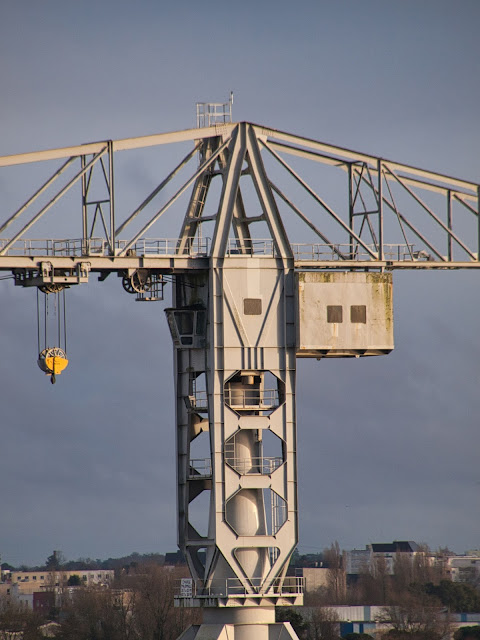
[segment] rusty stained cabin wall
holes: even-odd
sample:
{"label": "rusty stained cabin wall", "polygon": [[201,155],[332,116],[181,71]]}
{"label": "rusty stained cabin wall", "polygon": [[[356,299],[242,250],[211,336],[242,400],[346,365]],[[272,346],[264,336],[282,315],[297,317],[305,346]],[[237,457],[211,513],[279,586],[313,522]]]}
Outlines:
{"label": "rusty stained cabin wall", "polygon": [[394,348],[393,323],[392,273],[354,272],[312,272],[304,271],[296,273],[297,303],[297,357],[346,357],[380,355],[387,354]]}

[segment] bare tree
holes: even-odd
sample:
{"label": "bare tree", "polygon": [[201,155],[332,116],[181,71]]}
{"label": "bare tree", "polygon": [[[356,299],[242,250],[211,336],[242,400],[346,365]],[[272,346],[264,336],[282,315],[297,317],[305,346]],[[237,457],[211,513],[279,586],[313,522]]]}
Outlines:
{"label": "bare tree", "polygon": [[333,609],[326,607],[319,607],[310,610],[305,619],[306,623],[306,627],[305,640],[339,640],[339,623],[337,614]]}
{"label": "bare tree", "polygon": [[174,608],[174,595],[176,583],[179,574],[178,570],[170,570],[157,566],[142,566],[137,574],[133,573],[119,582],[114,589],[106,589],[95,587],[76,587],[65,589],[62,610],[61,632],[57,635],[58,640],[175,640],[189,626],[198,621],[198,613],[196,609]]}
{"label": "bare tree", "polygon": [[412,559],[408,554],[402,553],[396,553],[393,564],[393,575],[392,579],[393,585],[393,591],[397,594],[406,592],[414,580],[414,573]]}
{"label": "bare tree", "polygon": [[451,621],[447,611],[439,604],[438,600],[425,595],[408,593],[404,595],[401,603],[385,607],[377,621],[389,627],[385,636],[393,640],[441,640],[451,637]]}
{"label": "bare tree", "polygon": [[138,577],[135,611],[135,615],[139,636],[143,640],[175,640],[187,627],[199,621],[199,614],[197,610],[180,607],[174,608],[174,597],[177,581],[185,574],[178,571],[156,566],[150,566],[143,574]]}
{"label": "bare tree", "polygon": [[111,595],[107,590],[102,590],[91,587],[75,587],[66,592],[62,600],[62,616],[61,629],[59,635],[62,640],[102,640],[106,638],[120,640],[115,628],[115,612],[112,606]]}
{"label": "bare tree", "polygon": [[386,559],[382,554],[373,559],[372,566],[372,571],[376,585],[376,603],[386,605],[390,603],[391,588],[391,573]]}
{"label": "bare tree", "polygon": [[414,557],[413,564],[413,582],[424,584],[430,582],[434,582],[438,576],[435,571],[435,564],[433,555],[427,545],[424,544],[419,546],[418,550]]}
{"label": "bare tree", "polygon": [[346,580],[344,564],[344,557],[337,540],[330,547],[324,550],[323,555],[324,562],[328,568],[327,587],[328,590],[327,595],[330,604],[341,604],[345,602],[346,588]]}
{"label": "bare tree", "polygon": [[8,598],[3,595],[0,599],[0,640],[15,640],[21,637],[25,640],[41,640],[42,636],[38,628],[44,621],[42,616],[21,606],[20,603],[13,602]]}

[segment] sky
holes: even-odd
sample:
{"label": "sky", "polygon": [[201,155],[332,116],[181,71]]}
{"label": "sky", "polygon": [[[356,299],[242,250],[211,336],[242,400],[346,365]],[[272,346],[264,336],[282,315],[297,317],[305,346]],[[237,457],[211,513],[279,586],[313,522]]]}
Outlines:
{"label": "sky", "polygon": [[[253,122],[474,181],[480,178],[479,3],[475,0],[418,0],[245,1],[241,3],[125,1],[6,0],[0,7],[0,155],[184,129],[195,126],[195,102],[222,101],[234,90],[233,120]],[[172,349],[162,304],[137,304],[124,293],[114,275],[102,283],[92,281],[68,291],[68,369],[53,387],[37,368],[35,293],[1,280],[0,372],[2,479],[0,490],[0,556],[10,564],[40,564],[57,548],[69,559],[171,551],[176,549]],[[480,361],[478,273],[441,271],[436,273],[406,272],[394,274],[395,349],[388,357],[297,363],[300,552],[320,551],[337,539],[342,549],[363,548],[367,543],[407,539],[461,552],[480,547],[479,397]],[[15,175],[0,176],[1,220],[31,194]],[[155,164],[126,164],[125,198],[157,174]],[[64,221],[51,222],[58,231]]]}

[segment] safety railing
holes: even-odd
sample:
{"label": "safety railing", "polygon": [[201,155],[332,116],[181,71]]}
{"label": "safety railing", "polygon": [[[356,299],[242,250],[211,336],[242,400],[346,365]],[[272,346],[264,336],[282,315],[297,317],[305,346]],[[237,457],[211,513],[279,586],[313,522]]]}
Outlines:
{"label": "safety railing", "polygon": [[[18,240],[7,250],[7,255],[36,256],[82,257],[87,256],[110,256],[111,254],[107,240],[103,238],[91,238],[86,240],[78,239],[24,239]],[[205,237],[201,238],[188,238],[181,248],[178,238],[141,239],[127,251],[129,256],[168,256],[185,255],[191,257],[203,257],[208,255],[210,250],[210,238]],[[115,243],[117,252],[125,248],[129,241],[119,240]],[[9,243],[9,239],[0,239],[0,251]]]}
{"label": "safety railing", "polygon": [[[5,255],[16,256],[48,256],[68,257],[111,256],[109,244],[105,238],[91,238],[86,240],[76,238],[72,239],[19,239],[9,247]],[[354,261],[375,261],[379,249],[374,245],[365,245],[372,253],[360,245],[353,246],[348,244],[292,243],[292,251],[296,261],[338,262],[343,260]],[[196,238],[187,238],[181,245],[178,238],[141,238],[127,252],[127,256],[184,256],[198,258],[210,256],[211,239],[207,237]],[[271,257],[277,255],[273,239],[246,240],[228,239],[226,252],[228,256],[262,256]],[[407,262],[430,261],[434,259],[427,251],[416,249],[414,244],[383,244],[383,260],[399,262]],[[122,251],[128,244],[128,240],[116,240],[116,253]],[[0,239],[0,251],[9,243],[10,239]]]}
{"label": "safety railing", "polygon": [[[192,257],[203,257],[208,255],[210,251],[210,238],[206,237],[186,238],[182,246],[178,238],[143,238],[138,240],[133,247],[129,249],[128,254],[133,255],[145,256],[160,255],[165,256],[184,255]],[[128,241],[118,240],[117,247],[120,251],[127,245]]]}
{"label": "safety railing", "polygon": [[184,578],[178,581],[175,588],[175,598],[204,598],[250,596],[295,595],[301,595],[304,591],[304,578],[296,576],[288,576],[284,578],[276,578],[272,581],[267,582],[259,578],[254,578],[248,579],[243,582],[237,578],[228,578],[224,580],[213,580],[206,584],[201,580],[194,580],[190,578]]}
{"label": "safety railing", "polygon": [[187,406],[193,410],[202,411],[206,411],[208,408],[208,399],[206,391],[197,391],[192,395],[188,396],[187,402]]}
{"label": "safety railing", "polygon": [[[8,250],[6,255],[24,256],[71,257],[81,257],[89,255],[107,255],[107,242],[101,238],[92,238],[88,240],[76,239],[25,239],[17,240]],[[0,251],[9,243],[9,239],[0,239]]]}
{"label": "safety railing", "polygon": [[274,243],[272,239],[246,239],[240,240],[233,238],[229,238],[227,245],[227,255],[231,256],[234,255],[241,255],[250,256],[255,255],[272,256],[276,255]]}
{"label": "safety railing", "polygon": [[217,124],[221,124],[229,122],[232,122],[233,93],[231,92],[228,102],[222,103],[196,103],[197,121],[197,128],[208,127]]}
{"label": "safety railing", "polygon": [[[353,246],[350,244],[292,243],[292,249],[295,260],[304,261],[340,261],[344,260],[369,261],[374,259],[370,253],[360,245]],[[383,244],[384,259],[390,261],[399,261],[425,260],[430,258],[428,253],[420,251],[414,251],[414,244]],[[365,245],[373,254],[378,255],[378,248],[374,245]]]}
{"label": "safety railing", "polygon": [[212,464],[210,458],[200,458],[202,459],[195,458],[197,459],[190,459],[189,479],[195,479],[208,478],[212,476]]}
{"label": "safety railing", "polygon": [[231,388],[227,387],[225,390],[225,402],[231,407],[237,409],[271,409],[279,406],[279,398],[278,389],[251,389]]}
{"label": "safety railing", "polygon": [[225,462],[241,475],[249,475],[253,474],[266,475],[270,475],[283,464],[283,457],[260,457],[242,458],[232,457],[225,455]]}

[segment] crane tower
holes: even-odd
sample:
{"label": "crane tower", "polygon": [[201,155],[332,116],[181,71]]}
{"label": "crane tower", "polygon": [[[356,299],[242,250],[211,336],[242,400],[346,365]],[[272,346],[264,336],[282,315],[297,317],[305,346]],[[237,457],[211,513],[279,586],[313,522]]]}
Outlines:
{"label": "crane tower", "polygon": [[[185,631],[183,639],[273,640],[296,636],[289,623],[275,623],[275,605],[301,605],[303,597],[302,580],[287,575],[288,562],[298,541],[295,377],[297,358],[361,357],[388,354],[393,348],[392,272],[396,269],[480,268],[479,185],[252,124],[230,122],[231,103],[198,108],[202,126],[196,129],[0,158],[0,167],[56,160],[64,161],[32,196],[0,225],[2,235],[10,227],[12,235],[0,241],[0,270],[12,271],[17,286],[61,288],[87,282],[93,272],[103,281],[112,271],[121,276],[124,288],[142,301],[162,300],[165,283],[172,280],[172,302],[165,312],[173,343],[175,383],[178,539],[193,578],[182,582],[176,605],[203,607],[203,624]],[[193,141],[193,150],[119,223],[114,194],[113,158],[117,152]],[[37,222],[74,186],[80,191],[81,238],[36,240],[29,235]],[[344,204],[331,205],[286,157],[338,172],[346,183]],[[199,162],[170,198],[143,223],[137,221],[194,158]],[[179,234],[173,239],[151,237],[151,230],[167,210],[178,207]],[[291,237],[300,225],[315,237],[313,242],[295,243]],[[277,185],[279,168],[290,181],[298,200]],[[38,198],[56,184],[58,191],[42,205]],[[192,516],[199,501],[204,505],[202,523]],[[305,206],[319,210],[315,223],[304,212]],[[126,228],[138,227],[129,237]]]}

